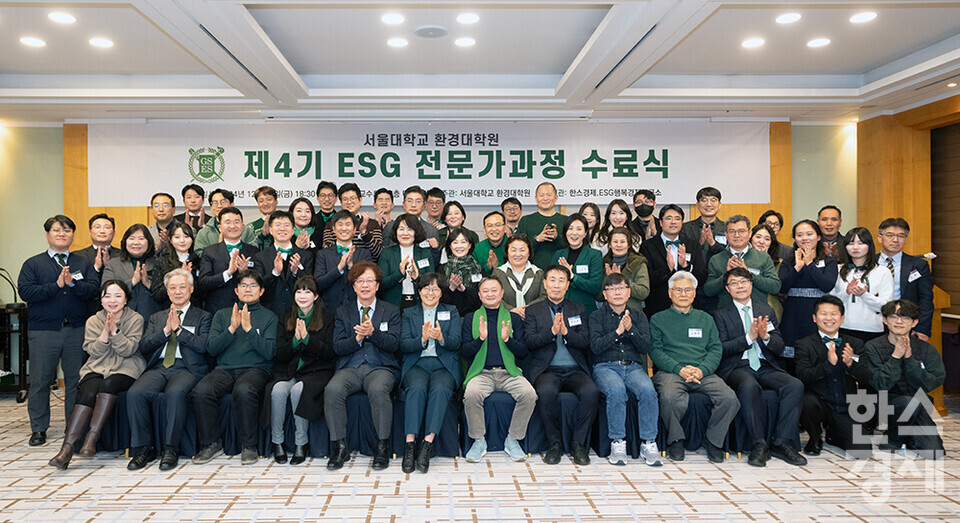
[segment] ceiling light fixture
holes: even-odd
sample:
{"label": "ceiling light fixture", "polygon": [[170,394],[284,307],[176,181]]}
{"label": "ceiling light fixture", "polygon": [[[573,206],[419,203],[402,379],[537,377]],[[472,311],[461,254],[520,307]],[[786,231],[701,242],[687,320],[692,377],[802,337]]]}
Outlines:
{"label": "ceiling light fixture", "polygon": [[405,21],[405,17],[398,13],[387,13],[382,16],[381,19],[382,22],[391,25],[397,25],[402,23]]}
{"label": "ceiling light fixture", "polygon": [[408,41],[403,38],[392,38],[387,41],[387,44],[390,46],[396,48],[406,47],[408,45]]}
{"label": "ceiling light fixture", "polygon": [[802,17],[800,13],[786,13],[781,15],[776,18],[776,22],[780,24],[790,24],[799,21]]}
{"label": "ceiling light fixture", "polygon": [[47,15],[49,19],[55,22],[64,24],[68,24],[76,22],[76,18],[68,13],[60,12],[52,12]]}
{"label": "ceiling light fixture", "polygon": [[808,47],[815,48],[827,46],[831,43],[831,40],[827,38],[818,38],[816,39],[810,40],[807,44]]}
{"label": "ceiling light fixture", "polygon": [[765,41],[761,38],[752,38],[745,40],[741,43],[742,47],[747,48],[756,48],[764,45]]}
{"label": "ceiling light fixture", "polygon": [[473,24],[478,22],[480,18],[477,14],[473,13],[463,13],[459,15],[456,18],[459,23],[464,24]]}
{"label": "ceiling light fixture", "polygon": [[476,42],[475,39],[468,37],[462,37],[455,40],[455,45],[462,47],[469,47],[475,45]]}
{"label": "ceiling light fixture", "polygon": [[877,17],[877,13],[873,12],[862,12],[852,16],[849,20],[852,23],[856,23],[856,24],[868,22],[873,20]]}
{"label": "ceiling light fixture", "polygon": [[32,37],[24,37],[19,40],[23,44],[32,47],[42,47],[46,45],[44,41],[38,38]]}
{"label": "ceiling light fixture", "polygon": [[952,82],[945,85],[950,88],[956,87],[959,85],[955,82]]}
{"label": "ceiling light fixture", "polygon": [[101,48],[108,48],[113,46],[115,44],[111,40],[104,38],[98,37],[89,39],[89,43],[93,46]]}

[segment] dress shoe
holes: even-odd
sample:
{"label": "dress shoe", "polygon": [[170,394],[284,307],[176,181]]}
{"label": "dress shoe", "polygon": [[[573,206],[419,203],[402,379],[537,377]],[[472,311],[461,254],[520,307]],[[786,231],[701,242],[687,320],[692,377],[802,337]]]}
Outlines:
{"label": "dress shoe", "polygon": [[667,454],[669,458],[673,461],[684,461],[685,457],[684,440],[678,440],[669,444],[667,450]]}
{"label": "dress shoe", "polygon": [[416,463],[416,468],[419,472],[424,473],[428,472],[432,451],[432,443],[424,440],[421,444],[417,454]]}
{"label": "dress shoe", "polygon": [[193,457],[192,462],[198,465],[207,463],[219,456],[223,454],[223,448],[221,443],[219,441],[211,443],[202,448],[198,454]]}
{"label": "dress shoe", "polygon": [[378,441],[376,451],[372,463],[372,469],[378,471],[388,468],[390,461],[391,448],[389,439],[383,439]]}
{"label": "dress shoe", "polygon": [[32,432],[29,441],[29,446],[38,446],[46,444],[46,431],[40,431],[38,432]]}
{"label": "dress shoe", "polygon": [[136,454],[128,463],[127,470],[134,471],[142,469],[157,458],[157,454],[155,449],[151,444],[140,448]]}
{"label": "dress shoe", "polygon": [[770,449],[770,453],[772,456],[782,460],[789,464],[796,466],[803,466],[807,465],[807,460],[791,447],[787,445],[780,444],[778,445],[773,445]]}
{"label": "dress shoe", "polygon": [[159,470],[166,471],[176,468],[178,464],[179,454],[179,450],[173,447],[165,447],[160,458]]}
{"label": "dress shoe", "polygon": [[296,445],[292,456],[290,460],[290,465],[298,465],[305,462],[309,454],[309,445]]}
{"label": "dress shoe", "polygon": [[722,463],[725,458],[723,450],[718,447],[714,446],[710,441],[705,440],[703,444],[707,454],[709,461],[713,463]]}
{"label": "dress shoe", "polygon": [[259,458],[258,453],[256,448],[252,447],[244,447],[241,451],[241,465],[252,465],[257,462]]}
{"label": "dress shoe", "polygon": [[343,467],[345,463],[350,457],[350,453],[345,438],[334,442],[332,442],[330,456],[327,465],[327,470],[338,470]]}
{"label": "dress shoe", "polygon": [[272,446],[274,458],[276,463],[281,464],[285,464],[287,461],[287,455],[285,450],[282,444],[273,443]]}
{"label": "dress shoe", "polygon": [[563,454],[563,449],[561,443],[557,442],[550,445],[545,453],[542,458],[544,463],[547,464],[554,465],[559,463]]}
{"label": "dress shoe", "polygon": [[806,444],[803,451],[805,455],[812,456],[819,456],[822,450],[823,446],[823,440],[819,438],[814,439],[812,437]]}
{"label": "dress shoe", "polygon": [[581,466],[589,465],[590,461],[589,452],[580,442],[572,442],[570,455],[574,463]]}
{"label": "dress shoe", "polygon": [[412,473],[416,468],[416,446],[415,442],[405,442],[401,468],[403,473]]}
{"label": "dress shoe", "polygon": [[770,451],[767,443],[762,441],[756,443],[753,447],[748,457],[748,464],[757,467],[764,467],[770,456]]}

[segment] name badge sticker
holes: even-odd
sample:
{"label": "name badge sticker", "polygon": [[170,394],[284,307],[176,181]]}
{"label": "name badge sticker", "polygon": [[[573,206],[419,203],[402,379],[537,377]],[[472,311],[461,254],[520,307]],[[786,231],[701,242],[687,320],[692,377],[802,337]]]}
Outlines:
{"label": "name badge sticker", "polygon": [[691,255],[690,253],[686,253],[685,256],[685,260],[686,262],[690,262],[691,260]]}
{"label": "name badge sticker", "polygon": [[823,260],[821,260],[816,263],[816,267],[819,268],[824,268],[825,266],[825,261]]}
{"label": "name badge sticker", "polygon": [[908,277],[908,282],[911,283],[920,278],[921,274],[915,269],[910,272],[910,273]]}
{"label": "name badge sticker", "polygon": [[191,326],[183,325],[181,324],[182,329],[187,331],[191,333],[191,334],[195,333],[196,326]]}
{"label": "name badge sticker", "polygon": [[766,331],[769,333],[776,329],[775,328],[772,322],[768,322],[766,327]]}
{"label": "name badge sticker", "polygon": [[688,337],[691,338],[701,338],[703,337],[702,330],[703,329],[697,328],[689,328],[688,331]]}
{"label": "name badge sticker", "polygon": [[254,267],[254,263],[251,259],[251,261],[248,261],[247,264],[248,268],[250,268]]}
{"label": "name badge sticker", "polygon": [[715,241],[723,245],[727,245],[727,240],[725,235],[715,235]]}
{"label": "name badge sticker", "polygon": [[481,281],[482,279],[482,275],[480,274],[471,274],[470,279],[472,283],[477,283]]}
{"label": "name badge sticker", "polygon": [[575,273],[578,274],[588,274],[589,272],[589,266],[585,265],[576,265],[575,268]]}
{"label": "name badge sticker", "polygon": [[379,329],[382,332],[387,332],[388,330],[388,322],[381,322]]}
{"label": "name badge sticker", "polygon": [[75,280],[82,280],[84,279],[83,275],[81,271],[77,271],[73,273],[71,273],[71,277]]}
{"label": "name badge sticker", "polygon": [[751,274],[758,275],[760,274],[760,271],[758,269],[754,268],[750,268],[748,267],[747,269]]}
{"label": "name badge sticker", "polygon": [[572,316],[568,318],[568,325],[571,327],[578,326],[582,325],[582,321],[580,316],[578,315],[576,316]]}
{"label": "name badge sticker", "polygon": [[417,259],[417,264],[418,268],[424,268],[428,267],[430,263],[428,259],[419,259],[418,261]]}
{"label": "name badge sticker", "polygon": [[449,321],[450,319],[450,312],[448,311],[438,311],[437,314],[437,320],[440,321]]}
{"label": "name badge sticker", "polygon": [[855,354],[853,355],[852,356],[852,360],[855,362],[859,363],[860,357],[860,356]]}
{"label": "name badge sticker", "polygon": [[424,240],[418,244],[419,247],[424,248],[430,248],[431,246],[429,242],[430,241]]}

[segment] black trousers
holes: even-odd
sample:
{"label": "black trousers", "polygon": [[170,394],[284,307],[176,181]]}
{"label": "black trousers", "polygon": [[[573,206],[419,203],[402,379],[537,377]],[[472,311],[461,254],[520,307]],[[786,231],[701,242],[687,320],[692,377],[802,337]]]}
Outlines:
{"label": "black trousers", "polygon": [[[906,410],[913,396],[894,394],[889,394],[887,401],[893,408],[893,414],[887,419],[888,427],[886,434],[888,442],[896,445],[904,444],[911,450],[934,452],[939,452],[939,456],[943,456],[944,451],[943,442],[939,434],[935,423],[922,404],[917,404],[910,413]],[[905,419],[900,421],[901,416],[906,414]]]}
{"label": "black trousers", "polygon": [[571,392],[577,395],[576,422],[572,440],[584,444],[590,431],[597,413],[599,398],[599,392],[591,377],[578,367],[558,367],[550,366],[536,378],[534,385],[537,395],[536,406],[549,444],[562,443],[561,432],[561,411],[559,397],[560,392]]}
{"label": "black trousers", "polygon": [[237,418],[239,434],[242,447],[257,447],[259,440],[259,415],[265,386],[271,376],[267,370],[259,368],[245,368],[226,370],[217,367],[201,380],[192,390],[192,398],[197,419],[199,436],[201,447],[221,440],[219,411],[218,406],[220,400],[228,394],[232,394],[235,415]]}
{"label": "black trousers", "polygon": [[747,364],[731,371],[726,380],[728,385],[736,392],[740,405],[740,414],[745,422],[750,440],[753,444],[766,441],[767,427],[766,411],[762,404],[762,390],[772,390],[777,393],[779,400],[779,408],[775,428],[772,444],[792,446],[791,442],[796,439],[804,389],[802,382],[796,378],[776,369],[765,361],[761,361],[761,367],[755,372]]}
{"label": "black trousers", "polygon": [[870,441],[854,441],[854,432],[863,433],[863,425],[854,421],[846,410],[838,411],[831,405],[812,393],[805,392],[803,398],[803,407],[800,419],[800,424],[813,440],[821,438],[821,423],[827,431],[827,441],[845,450],[857,458],[869,458],[872,452],[872,445]]}
{"label": "black trousers", "polygon": [[94,373],[89,373],[80,380],[78,387],[77,404],[93,408],[95,404],[97,395],[101,393],[116,395],[128,389],[135,382],[135,378],[122,374],[115,374],[105,378],[102,374]]}
{"label": "black trousers", "polygon": [[151,369],[142,374],[127,392],[127,410],[131,431],[131,447],[140,447],[154,444],[152,426],[151,405],[161,392],[165,395],[166,405],[163,446],[179,450],[179,445],[186,421],[189,394],[197,380],[187,368],[182,359],[177,359],[172,367],[165,368],[160,361]]}

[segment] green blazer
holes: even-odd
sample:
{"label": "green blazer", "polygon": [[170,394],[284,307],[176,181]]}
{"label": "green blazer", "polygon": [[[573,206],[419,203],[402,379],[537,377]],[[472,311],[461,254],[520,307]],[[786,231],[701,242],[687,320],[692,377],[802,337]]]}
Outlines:
{"label": "green blazer", "polygon": [[[750,247],[745,254],[743,259],[746,266],[753,276],[753,289],[751,297],[752,301],[759,303],[767,303],[769,295],[778,293],[782,284],[769,254],[762,252]],[[704,291],[707,296],[719,296],[718,309],[732,303],[732,300],[723,283],[723,277],[732,254],[729,248],[725,249],[711,257],[708,266],[708,276],[704,286]]]}
{"label": "green blazer", "polygon": [[[402,299],[402,282],[405,277],[400,271],[399,266],[401,259],[400,245],[395,244],[382,249],[378,262],[383,274],[383,282],[380,286],[379,291],[382,299],[400,308]],[[413,248],[413,262],[417,264],[419,260],[426,260],[426,266],[418,266],[420,275],[436,271],[432,253],[429,248],[422,248],[415,244]],[[415,295],[415,299],[419,304],[419,296]]]}
{"label": "green blazer", "polygon": [[[604,274],[603,262],[601,252],[585,245],[573,267],[573,275],[565,298],[578,303],[584,306],[584,314],[588,316],[596,309],[595,295],[599,292]],[[568,247],[556,251],[550,263],[556,265],[561,257],[566,258],[569,253]]]}

